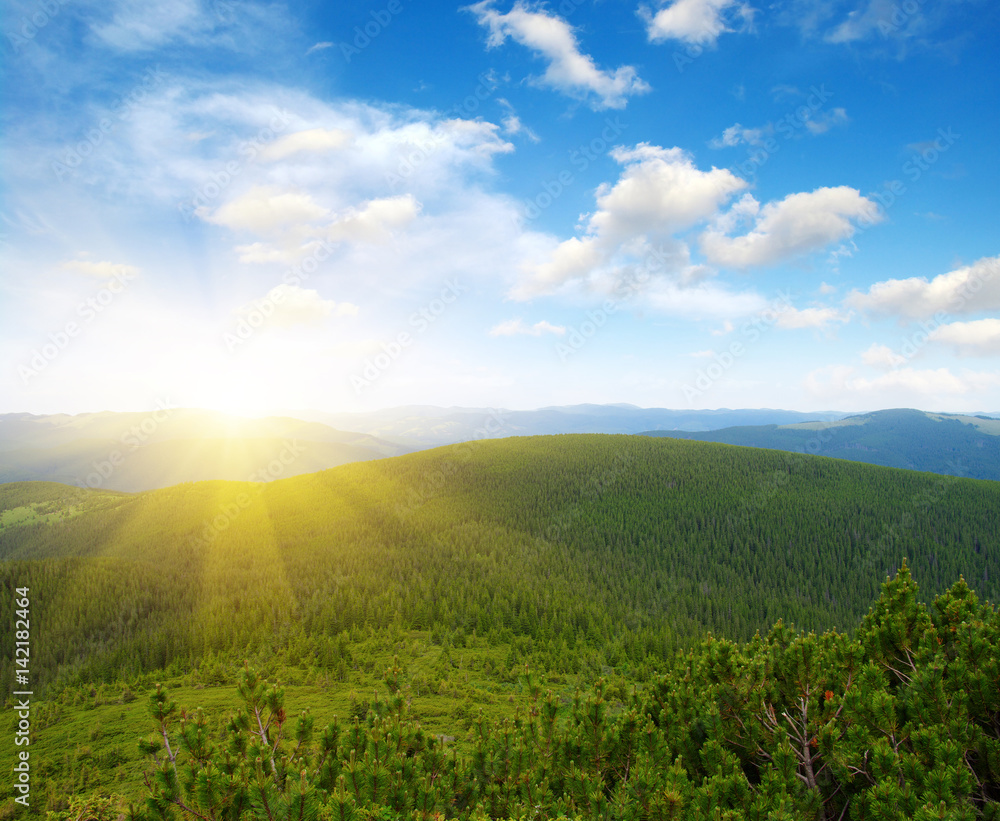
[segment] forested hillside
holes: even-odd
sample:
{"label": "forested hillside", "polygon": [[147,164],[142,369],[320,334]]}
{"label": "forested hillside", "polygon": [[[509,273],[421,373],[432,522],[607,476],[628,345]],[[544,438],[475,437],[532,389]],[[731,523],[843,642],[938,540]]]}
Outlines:
{"label": "forested hillside", "polygon": [[[16,585],[39,591],[32,607],[38,626],[33,666],[40,685],[55,680],[107,680],[239,648],[285,649],[338,666],[334,639],[346,630],[425,629],[460,642],[473,633],[495,644],[524,636],[547,669],[570,671],[616,666],[642,675],[665,654],[711,631],[742,640],[782,619],[808,629],[852,629],[878,593],[878,583],[907,557],[929,595],[940,593],[962,574],[987,600],[996,600],[1000,563],[996,514],[1000,507],[1000,485],[777,452],[646,437],[585,435],[485,441],[345,467],[267,484],[200,482],[137,495],[86,492],[49,485],[15,484],[1,488],[0,570],[5,607]],[[10,683],[10,635],[4,635],[3,683]]]}

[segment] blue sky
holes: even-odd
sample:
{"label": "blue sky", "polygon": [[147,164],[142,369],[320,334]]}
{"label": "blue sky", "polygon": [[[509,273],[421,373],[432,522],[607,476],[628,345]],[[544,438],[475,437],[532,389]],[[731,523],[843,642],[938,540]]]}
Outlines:
{"label": "blue sky", "polygon": [[1000,58],[1000,7],[988,0],[775,0],[483,2],[472,5],[425,2],[296,3],[17,0],[3,3],[2,270],[0,274],[0,411],[71,412],[201,406],[251,414],[290,409],[361,410],[415,403],[520,408],[583,402],[621,402],[673,408],[761,407],[860,410],[905,406],[931,410],[1000,411]]}

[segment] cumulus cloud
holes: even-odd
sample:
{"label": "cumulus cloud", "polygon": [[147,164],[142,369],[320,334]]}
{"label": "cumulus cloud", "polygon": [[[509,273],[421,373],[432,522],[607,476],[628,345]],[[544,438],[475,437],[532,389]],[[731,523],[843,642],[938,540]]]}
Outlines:
{"label": "cumulus cloud", "polygon": [[544,320],[538,322],[530,326],[525,325],[521,318],[516,318],[501,323],[495,326],[489,331],[489,335],[494,337],[519,335],[540,336],[544,333],[549,333],[557,335],[564,335],[566,330],[564,326],[556,326]]}
{"label": "cumulus cloud", "polygon": [[246,318],[258,314],[266,318],[266,323],[271,327],[288,328],[296,326],[320,324],[330,317],[352,316],[357,314],[359,310],[358,306],[347,302],[338,302],[322,298],[316,290],[306,289],[293,285],[281,284],[269,291],[267,295],[238,308],[233,312],[238,316]]}
{"label": "cumulus cloud", "polygon": [[261,161],[270,162],[284,159],[294,154],[303,153],[315,153],[340,149],[349,144],[352,139],[352,134],[346,130],[335,128],[329,129],[315,128],[289,134],[264,147],[257,156]]}
{"label": "cumulus cloud", "polygon": [[861,354],[862,362],[868,366],[880,369],[884,369],[895,368],[905,363],[906,359],[884,344],[874,343]]}
{"label": "cumulus cloud", "polygon": [[195,212],[206,221],[240,231],[248,231],[264,234],[272,233],[291,225],[318,221],[328,216],[328,210],[317,204],[308,193],[271,186],[255,186],[241,196],[235,197],[211,213],[205,206]]}
{"label": "cumulus cloud", "polygon": [[655,13],[644,7],[639,10],[646,22],[648,39],[652,42],[657,43],[670,39],[699,44],[714,44],[722,33],[734,30],[728,25],[738,17],[746,29],[752,25],[753,11],[748,5],[737,0],[674,0],[670,4]]}
{"label": "cumulus cloud", "polygon": [[410,194],[400,196],[369,200],[361,208],[352,209],[331,224],[327,232],[327,238],[332,241],[348,241],[374,243],[384,240],[390,236],[392,231],[407,225],[415,220],[421,209],[420,203]]}
{"label": "cumulus cloud", "polygon": [[638,76],[634,67],[625,65],[611,71],[599,69],[591,56],[581,52],[572,27],[563,18],[532,7],[518,0],[507,14],[501,14],[493,8],[493,0],[485,0],[467,8],[476,15],[479,23],[489,29],[488,47],[497,47],[509,38],[530,49],[548,61],[548,67],[538,82],[573,97],[589,99],[595,109],[607,108],[620,109],[626,106],[628,97],[649,91],[650,87]]}
{"label": "cumulus cloud", "polygon": [[1000,318],[986,318],[981,320],[965,322],[955,322],[934,328],[928,336],[929,340],[953,346],[959,354],[974,355],[991,355],[1000,354]]}
{"label": "cumulus cloud", "polygon": [[615,148],[610,155],[626,169],[613,186],[605,184],[597,189],[598,211],[590,218],[590,231],[606,240],[617,241],[648,232],[667,234],[689,227],[714,214],[733,193],[746,187],[746,182],[727,170],[714,168],[706,172],[696,167],[691,156],[679,147],[667,149],[641,142],[634,148]]}
{"label": "cumulus cloud", "polygon": [[86,260],[72,260],[62,263],[61,267],[84,275],[103,279],[122,278],[129,279],[133,278],[139,273],[139,269],[134,266],[106,261],[97,262]]}
{"label": "cumulus cloud", "polygon": [[[820,188],[814,191],[788,195],[782,200],[761,206],[751,195],[747,195],[699,237],[701,248],[711,263],[737,268],[774,264],[821,249],[830,243],[846,239],[856,232],[856,221],[865,220],[871,222],[879,218],[876,205],[853,188],[841,186]],[[748,221],[753,224],[745,235],[733,236],[727,235],[738,226]]]}
{"label": "cumulus cloud", "polygon": [[692,264],[687,246],[670,236],[712,216],[733,193],[746,187],[746,183],[727,170],[713,168],[708,171],[698,170],[690,156],[680,148],[667,149],[642,143],[632,148],[616,148],[610,155],[625,168],[615,185],[602,184],[596,191],[597,209],[588,219],[584,236],[571,238],[560,243],[542,260],[526,266],[522,281],[512,294],[516,298],[526,298],[553,291],[573,280],[602,279],[606,289],[635,274],[636,259],[655,257],[654,264],[646,266],[671,275],[684,284],[694,284],[710,273],[702,266]]}
{"label": "cumulus cloud", "polygon": [[866,292],[853,291],[847,298],[847,305],[874,315],[892,315],[907,319],[929,318],[939,311],[957,314],[971,314],[979,311],[1000,309],[1000,256],[978,260],[972,264],[935,277],[929,281],[924,276],[875,282]]}

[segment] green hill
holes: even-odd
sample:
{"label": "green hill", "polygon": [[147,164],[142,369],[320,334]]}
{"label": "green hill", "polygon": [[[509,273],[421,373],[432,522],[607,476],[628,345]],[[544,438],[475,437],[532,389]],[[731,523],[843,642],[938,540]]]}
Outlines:
{"label": "green hill", "polygon": [[650,430],[641,435],[679,438],[808,453],[887,466],[981,479],[1000,480],[1000,420],[989,417],[931,413],[908,409],[897,409],[852,416],[840,420],[808,422],[786,425],[739,426],[704,432]]}
{"label": "green hill", "polygon": [[[109,680],[217,652],[294,647],[314,658],[345,630],[424,629],[442,634],[487,636],[496,643],[526,636],[551,669],[581,670],[581,665],[637,667],[711,630],[743,640],[781,618],[809,629],[853,627],[878,593],[878,584],[906,558],[929,595],[942,591],[962,574],[987,599],[996,600],[1000,570],[996,513],[1000,506],[1000,485],[832,460],[704,443],[630,436],[572,435],[485,441],[348,466],[266,484],[203,482],[132,495],[78,490],[41,483],[0,486],[0,569],[5,607],[16,585],[40,591],[32,608],[38,624],[34,670],[41,679]],[[11,635],[3,636],[3,685],[11,682]]]}

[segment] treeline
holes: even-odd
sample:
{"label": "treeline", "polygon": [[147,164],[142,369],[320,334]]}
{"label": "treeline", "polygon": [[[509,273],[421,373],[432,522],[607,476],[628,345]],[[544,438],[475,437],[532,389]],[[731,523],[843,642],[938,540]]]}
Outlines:
{"label": "treeline", "polygon": [[387,695],[350,720],[318,728],[309,714],[286,716],[281,688],[267,685],[248,667],[239,688],[244,707],[216,734],[202,711],[181,712],[159,685],[150,700],[154,731],[139,744],[150,759],[151,787],[143,801],[133,799],[127,815],[138,821],[184,816],[208,819],[472,819],[591,819],[595,821],[657,821],[661,819],[798,820],[1000,819],[1000,617],[960,580],[926,609],[905,565],[883,591],[853,636],[831,630],[818,636],[781,624],[743,644],[710,637],[667,659],[657,680],[628,694],[610,693],[603,682],[564,705],[526,675],[524,711],[498,724],[474,721],[471,748],[463,755],[428,733],[408,713],[406,683],[397,667],[386,672]]}
{"label": "treeline", "polygon": [[[1000,506],[1000,485],[761,450],[643,437],[586,435],[513,439],[470,443],[259,485],[223,482],[188,484],[136,495],[71,492],[62,502],[74,515],[0,529],[0,599],[8,609],[15,587],[32,588],[33,668],[38,683],[122,680],[214,653],[294,652],[309,663],[325,657],[340,665],[328,642],[347,632],[423,629],[454,642],[472,634],[498,645],[524,638],[544,668],[574,673],[615,667],[643,680],[670,654],[712,631],[744,641],[780,618],[806,629],[852,629],[878,591],[874,580],[896,572],[904,556],[930,593],[939,593],[962,574],[988,598],[996,599],[1000,569],[996,513]],[[52,485],[0,486],[0,509],[29,508],[35,487],[47,512],[60,501]],[[0,680],[10,683],[10,633],[1,635]]]}

